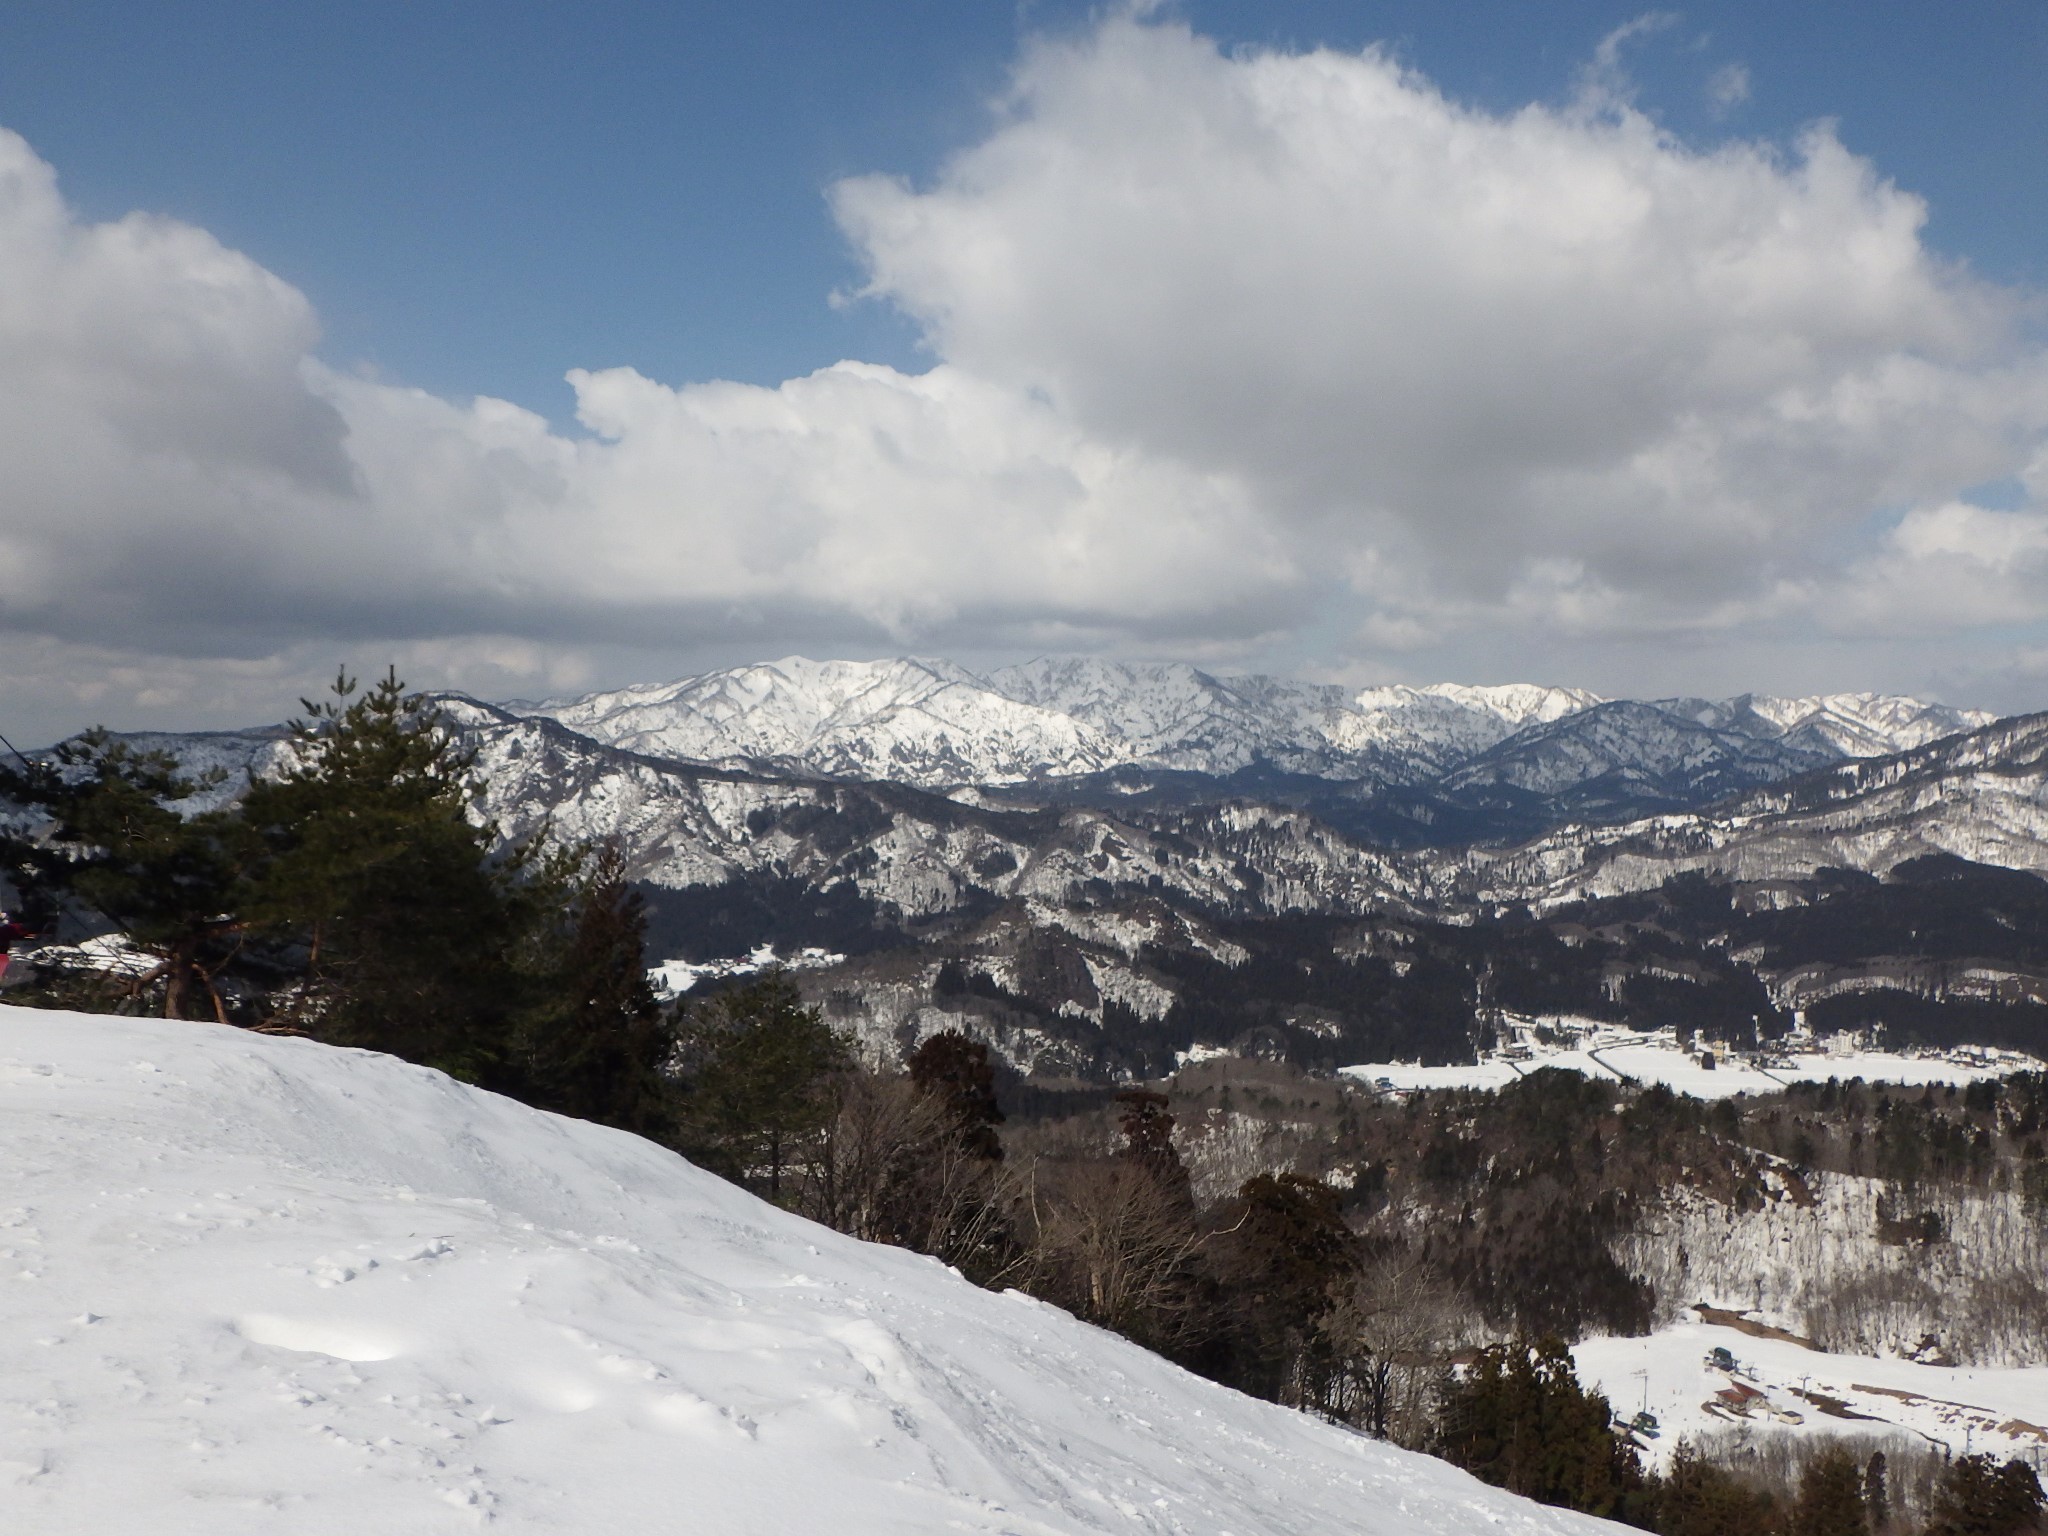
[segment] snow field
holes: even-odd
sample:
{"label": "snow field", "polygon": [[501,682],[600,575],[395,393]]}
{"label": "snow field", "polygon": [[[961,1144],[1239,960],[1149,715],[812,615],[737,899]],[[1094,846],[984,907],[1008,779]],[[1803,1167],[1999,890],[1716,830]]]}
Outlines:
{"label": "snow field", "polygon": [[[1822,1353],[1788,1341],[1753,1336],[1732,1327],[1690,1322],[1641,1338],[1603,1338],[1584,1341],[1572,1351],[1581,1381],[1600,1389],[1623,1421],[1644,1407],[1660,1421],[1659,1437],[1643,1442],[1646,1462],[1666,1466],[1679,1440],[1740,1431],[1797,1436],[1894,1435],[1902,1440],[1947,1445],[1958,1455],[1984,1451],[2002,1458],[2018,1456],[2048,1471],[2048,1367],[2001,1369],[1939,1367],[1907,1360]],[[1739,1384],[1763,1393],[1740,1412],[1716,1397]],[[1705,1363],[1715,1348],[1726,1349],[1739,1366],[1734,1372]],[[1831,1399],[1854,1418],[1828,1412],[1815,1398]]]}
{"label": "snow field", "polygon": [[533,1111],[390,1058],[205,1026],[0,1008],[0,1498],[9,1532],[97,1536],[451,1532],[698,1532],[737,1536],[1118,1532],[1251,1536],[1364,1531],[1376,1536],[1562,1536],[1612,1527],[1491,1490],[1456,1471],[1204,1382],[1039,1302],[979,1291],[927,1258],[854,1242],[777,1211],[637,1138]]}
{"label": "snow field", "polygon": [[1880,1051],[1823,1051],[1773,1055],[1769,1068],[1735,1058],[1723,1059],[1715,1068],[1702,1067],[1696,1052],[1681,1050],[1672,1031],[1636,1032],[1598,1025],[1573,1046],[1560,1048],[1526,1045],[1528,1055],[1515,1059],[1493,1052],[1475,1063],[1433,1067],[1409,1063],[1367,1063],[1342,1068],[1342,1073],[1369,1086],[1380,1085],[1399,1092],[1451,1088],[1497,1089],[1544,1066],[1575,1071],[1587,1076],[1641,1085],[1660,1084],[1700,1100],[1777,1093],[1793,1082],[1854,1079],[1907,1086],[1956,1085],[1998,1078],[2018,1070],[2041,1070],[2042,1062],[2015,1053],[1978,1051],[1912,1055]]}
{"label": "snow field", "polygon": [[704,978],[725,979],[758,974],[775,968],[789,971],[822,968],[843,963],[846,957],[817,947],[806,947],[787,957],[779,956],[774,945],[760,945],[744,957],[698,963],[674,958],[650,968],[647,973],[649,983],[663,1000],[670,1000],[690,991]]}

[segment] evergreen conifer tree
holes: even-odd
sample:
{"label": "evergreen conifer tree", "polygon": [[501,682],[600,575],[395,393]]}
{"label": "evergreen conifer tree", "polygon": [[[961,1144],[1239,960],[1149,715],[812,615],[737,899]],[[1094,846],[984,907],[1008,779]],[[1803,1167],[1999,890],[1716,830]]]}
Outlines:
{"label": "evergreen conifer tree", "polygon": [[0,769],[0,796],[43,810],[52,822],[41,837],[10,836],[5,853],[10,872],[25,901],[43,908],[47,918],[68,901],[89,921],[111,923],[160,962],[155,970],[130,982],[135,997],[162,983],[162,1016],[230,1019],[215,977],[241,947],[251,848],[238,818],[228,809],[193,809],[194,798],[219,786],[219,778],[185,778],[168,755],[134,748],[97,728],[57,747],[53,762]]}
{"label": "evergreen conifer tree", "polygon": [[1863,1490],[1866,1513],[1871,1529],[1881,1533],[1890,1523],[1891,1511],[1888,1462],[1884,1451],[1878,1450],[1871,1453],[1864,1467]]}
{"label": "evergreen conifer tree", "polygon": [[1145,1170],[1177,1209],[1192,1213],[1193,1206],[1191,1179],[1170,1137],[1176,1120],[1169,1111],[1169,1099],[1165,1094],[1145,1089],[1130,1089],[1117,1093],[1115,1101],[1120,1108],[1119,1128],[1125,1143],[1120,1155]]}
{"label": "evergreen conifer tree", "polygon": [[406,692],[394,671],[361,695],[346,674],[338,677],[330,700],[306,703],[307,716],[292,727],[297,762],[276,779],[256,783],[244,802],[245,817],[270,854],[255,894],[254,913],[300,953],[305,984],[286,1017],[324,1039],[398,1054],[471,1080],[492,1081],[502,1073],[513,1017],[531,994],[527,971],[515,963],[519,946],[559,894],[559,871],[538,870],[532,848],[497,854],[495,829],[472,816],[474,759],[444,727],[429,702]]}
{"label": "evergreen conifer tree", "polygon": [[817,1009],[805,1006],[793,982],[778,971],[751,983],[730,989],[688,1011],[680,1031],[683,1094],[679,1103],[681,1145],[694,1159],[778,1203],[795,1192],[785,1187],[821,1152],[821,1139],[834,1114],[833,1079],[851,1060],[847,1041],[825,1024]]}
{"label": "evergreen conifer tree", "polygon": [[1003,1147],[996,1127],[1005,1121],[996,1096],[993,1069],[986,1044],[972,1040],[958,1030],[947,1030],[929,1037],[910,1055],[906,1064],[912,1083],[922,1092],[940,1101],[959,1129],[962,1148],[972,1156],[994,1161],[1002,1159]]}
{"label": "evergreen conifer tree", "polygon": [[1728,1472],[1701,1457],[1691,1442],[1681,1442],[1675,1451],[1671,1471],[1648,1492],[1646,1519],[1640,1522],[1663,1536],[1765,1536],[1776,1529],[1771,1495],[1750,1487]]}
{"label": "evergreen conifer tree", "polygon": [[1445,1457],[1488,1482],[1535,1499],[1597,1515],[1615,1514],[1643,1480],[1635,1452],[1611,1430],[1609,1405],[1603,1395],[1586,1392],[1577,1381],[1569,1352],[1561,1341],[1551,1336],[1533,1345],[1520,1341],[1483,1350],[1465,1378],[1446,1389],[1441,1446]]}
{"label": "evergreen conifer tree", "polygon": [[1864,1474],[1852,1453],[1839,1446],[1828,1446],[1804,1467],[1790,1517],[1787,1536],[1868,1536],[1870,1525],[1864,1495]]}
{"label": "evergreen conifer tree", "polygon": [[1926,1536],[2031,1536],[2042,1528],[2043,1496],[2036,1474],[2024,1463],[2014,1459],[1998,1467],[1988,1455],[1980,1454],[1956,1458],[1944,1471],[1936,1491],[1933,1516],[1926,1529]]}
{"label": "evergreen conifer tree", "polygon": [[507,1075],[509,1091],[539,1107],[665,1140],[673,1134],[674,1091],[665,1070],[676,1045],[647,979],[644,956],[645,921],[643,900],[630,883],[623,854],[616,840],[599,845],[571,885],[555,919],[538,932],[529,964],[540,985],[517,1023]]}
{"label": "evergreen conifer tree", "polygon": [[1346,1282],[1357,1274],[1360,1258],[1357,1240],[1344,1218],[1338,1191],[1320,1180],[1291,1172],[1256,1176],[1242,1184],[1234,1213],[1212,1251],[1212,1266],[1225,1283],[1235,1365],[1232,1378],[1252,1391],[1292,1405],[1325,1410],[1336,1363],[1326,1333],[1315,1326]]}

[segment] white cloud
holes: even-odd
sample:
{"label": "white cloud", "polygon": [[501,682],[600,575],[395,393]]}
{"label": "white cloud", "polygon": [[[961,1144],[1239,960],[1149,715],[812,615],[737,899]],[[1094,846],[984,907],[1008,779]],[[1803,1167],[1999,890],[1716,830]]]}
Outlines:
{"label": "white cloud", "polygon": [[1583,108],[1601,109],[1627,103],[1635,99],[1636,89],[1624,62],[1625,51],[1642,40],[1670,30],[1682,20],[1678,13],[1670,11],[1653,11],[1642,13],[1609,31],[1598,43],[1590,60],[1579,75],[1579,105]]}
{"label": "white cloud", "polygon": [[[723,646],[760,650],[1120,648],[1332,669],[1348,647],[1416,669],[1494,676],[1524,669],[1537,634],[1612,689],[1659,636],[1680,649],[1723,634],[1873,626],[1912,561],[2005,582],[2002,615],[2033,615],[2034,514],[1959,510],[1962,487],[2048,471],[2048,365],[2026,331],[2025,303],[1927,251],[1923,206],[1819,127],[1795,145],[1686,146],[1627,103],[1619,50],[1658,18],[1609,38],[1573,103],[1495,115],[1455,103],[1378,52],[1225,53],[1180,25],[1123,13],[1080,37],[1029,47],[993,126],[924,186],[865,176],[835,187],[832,206],[869,272],[868,293],[914,318],[939,362],[920,376],[848,361],[778,386],[660,383],[626,370],[574,373],[581,435],[497,400],[459,403],[349,375],[316,361],[317,322],[301,294],[201,231],[159,218],[82,224],[21,140],[0,139],[0,617],[35,661],[8,688],[224,708],[334,655],[410,657],[424,680],[536,692],[597,675],[627,653],[656,668]],[[1913,593],[1915,622],[1966,635],[1977,613],[1962,574]]]}
{"label": "white cloud", "polygon": [[1716,70],[1707,82],[1706,93],[1710,108],[1718,114],[1724,114],[1749,100],[1752,93],[1751,73],[1746,65],[1737,62],[1727,64]]}
{"label": "white cloud", "polygon": [[919,317],[940,354],[977,374],[1042,392],[1094,434],[1246,477],[1270,512],[1307,544],[1370,548],[1406,601],[1422,580],[1445,600],[1496,600],[1559,560],[1686,623],[1817,558],[1826,539],[1874,512],[2009,470],[2048,420],[2048,372],[2012,345],[2011,300],[1932,258],[1918,239],[1925,209],[1817,129],[1788,156],[1748,143],[1697,153],[1625,107],[1490,115],[1461,107],[1377,53],[1227,56],[1180,27],[1114,22],[1079,42],[1043,45],[1025,62],[1004,123],[923,189],[872,176],[839,187],[838,210],[872,269],[872,291]]}
{"label": "white cloud", "polygon": [[2048,511],[1987,509],[1961,500],[1911,511],[1886,533],[1876,553],[1850,567],[1823,600],[1836,628],[1848,633],[1878,636],[1935,635],[1982,627],[2033,624],[2048,620]]}
{"label": "white cloud", "polygon": [[1095,441],[1029,394],[943,365],[918,376],[847,362],[772,389],[717,383],[668,388],[626,370],[571,373],[587,437],[564,437],[532,413],[487,397],[466,405],[336,372],[312,358],[318,327],[302,295],[199,230],[160,218],[86,226],[66,209],[49,168],[16,136],[0,134],[0,617],[25,659],[4,684],[17,707],[234,705],[207,692],[208,658],[241,658],[216,674],[244,681],[238,699],[343,653],[411,656],[431,680],[555,686],[556,654],[623,645],[672,652],[692,642],[898,647],[937,640],[1091,644],[1153,632],[1253,635],[1279,624],[1302,581],[1290,552],[1231,477]]}

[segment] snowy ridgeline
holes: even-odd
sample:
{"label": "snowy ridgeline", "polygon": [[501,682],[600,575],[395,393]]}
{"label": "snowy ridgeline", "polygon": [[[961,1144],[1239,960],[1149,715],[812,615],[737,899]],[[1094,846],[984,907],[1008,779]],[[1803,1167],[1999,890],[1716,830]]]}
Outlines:
{"label": "snowy ridgeline", "polygon": [[506,1532],[1156,1533],[1291,1536],[1370,1529],[1376,1536],[1561,1535],[1612,1528],[1489,1489],[1451,1469],[1207,1383],[1029,1298],[980,1292],[927,1258],[855,1242],[770,1208],[642,1140],[528,1109],[385,1057],[206,1026],[0,1008],[0,1495],[7,1530],[72,1536]]}
{"label": "snowy ridgeline", "polygon": [[[1813,1204],[1784,1195],[1744,1213],[1689,1191],[1677,1192],[1617,1245],[1616,1259],[1653,1285],[1663,1321],[1676,1321],[1695,1301],[1744,1312],[1844,1353],[1914,1355],[1984,1366],[2041,1365],[2048,1360],[2048,1223],[2011,1191],[1928,1191],[1895,1216],[1931,1209],[1941,1218],[1947,1240],[1925,1244],[1886,1243],[1879,1238],[1878,1202],[1886,1187],[1871,1179],[1815,1174],[1806,1181]],[[2036,1417],[2048,1422],[2048,1396],[2042,1397]]]}
{"label": "snowy ridgeline", "polygon": [[1586,761],[1619,749],[1631,763],[1696,754],[1703,739],[1764,754],[1786,772],[1824,762],[1896,752],[1990,723],[1989,715],[1900,697],[1848,693],[1791,700],[1750,695],[1728,700],[1608,701],[1584,690],[1533,685],[1345,688],[1265,676],[1217,676],[1177,663],[1131,665],[1085,658],[1047,658],[981,675],[944,660],[817,661],[794,657],[662,683],[507,709],[554,720],[596,740],[658,758],[735,766],[772,763],[809,772],[937,786],[1010,782],[1135,767],[1226,775],[1259,763],[1313,775],[1419,782],[1471,763],[1514,739],[1528,742],[1530,751],[1474,769],[1481,782],[1513,782],[1532,790],[1585,777]]}

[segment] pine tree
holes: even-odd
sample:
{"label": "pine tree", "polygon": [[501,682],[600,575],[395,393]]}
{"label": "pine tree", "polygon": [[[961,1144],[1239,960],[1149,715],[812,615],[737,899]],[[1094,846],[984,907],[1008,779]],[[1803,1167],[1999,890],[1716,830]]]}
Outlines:
{"label": "pine tree", "polygon": [[1773,1501],[1768,1493],[1752,1489],[1727,1471],[1702,1458],[1690,1441],[1677,1446],[1670,1472],[1649,1491],[1647,1519],[1639,1522],[1663,1536],[1764,1536],[1777,1528],[1773,1518]]}
{"label": "pine tree", "polygon": [[1926,1529],[1926,1536],[2029,1536],[2040,1529],[2044,1497],[2035,1473],[2024,1463],[2015,1459],[1996,1467],[1989,1455],[1980,1454],[1956,1458],[1945,1470],[1936,1491],[1933,1516]]}
{"label": "pine tree", "polygon": [[953,1029],[926,1038],[905,1063],[912,1082],[920,1091],[940,1101],[958,1127],[962,1149],[973,1156],[998,1162],[1004,1154],[997,1127],[1005,1120],[995,1092],[994,1073],[987,1046]]}
{"label": "pine tree", "polygon": [[53,822],[41,838],[10,837],[5,854],[17,887],[49,916],[66,902],[82,909],[87,920],[109,922],[160,962],[154,970],[128,983],[135,998],[161,982],[163,1017],[188,1018],[196,1009],[224,1024],[230,1020],[216,977],[241,948],[248,873],[253,853],[238,818],[229,810],[193,808],[194,799],[219,786],[219,777],[186,778],[166,753],[140,751],[96,728],[58,747],[53,763],[0,770],[0,795],[45,811]]}
{"label": "pine tree", "polygon": [[786,1187],[821,1155],[823,1134],[834,1116],[833,1079],[850,1060],[848,1041],[825,1024],[817,1009],[805,1006],[793,982],[778,971],[751,983],[728,990],[689,1010],[679,1031],[683,1089],[679,1105],[681,1146],[694,1159],[780,1204],[796,1192]]}
{"label": "pine tree", "polygon": [[1840,1446],[1829,1446],[1812,1459],[1803,1470],[1791,1512],[1787,1536],[1867,1536],[1870,1528],[1864,1493],[1864,1475],[1853,1454]]}
{"label": "pine tree", "polygon": [[1191,1212],[1193,1208],[1191,1180],[1171,1138],[1175,1118],[1168,1112],[1169,1100],[1165,1094],[1146,1089],[1130,1089],[1117,1093],[1114,1101],[1122,1108],[1118,1126],[1125,1142],[1120,1155],[1146,1171],[1175,1206]]}
{"label": "pine tree", "polygon": [[1316,1324],[1359,1268],[1358,1244],[1343,1215],[1338,1191],[1319,1180],[1292,1172],[1254,1177],[1241,1186],[1235,1210],[1214,1248],[1212,1264],[1226,1285],[1237,1365],[1232,1378],[1248,1389],[1294,1406],[1325,1409],[1337,1362],[1326,1335]]}
{"label": "pine tree", "polygon": [[1872,1531],[1882,1532],[1890,1523],[1891,1511],[1888,1462],[1884,1451],[1878,1450],[1871,1453],[1864,1467],[1863,1480],[1863,1496],[1867,1515]]}
{"label": "pine tree", "polygon": [[560,894],[560,869],[543,869],[533,848],[498,852],[496,829],[471,814],[476,795],[473,753],[462,749],[428,701],[407,693],[393,672],[361,696],[347,675],[292,728],[297,762],[278,778],[253,785],[243,807],[248,823],[270,852],[253,908],[273,934],[296,947],[305,983],[285,1016],[324,1039],[398,1054],[472,1080],[489,1081],[503,1071],[513,1017],[528,997],[527,973],[515,963],[519,947]]}
{"label": "pine tree", "polygon": [[1552,1336],[1532,1345],[1522,1341],[1484,1349],[1466,1376],[1446,1390],[1441,1442],[1444,1456],[1485,1481],[1538,1500],[1598,1515],[1615,1514],[1643,1480],[1634,1450],[1611,1431],[1609,1406],[1603,1395],[1586,1392],[1578,1383],[1568,1349]]}
{"label": "pine tree", "polygon": [[645,921],[643,900],[628,879],[625,857],[615,839],[599,846],[574,880],[555,919],[537,933],[528,962],[536,982],[534,999],[517,1020],[506,1089],[531,1105],[661,1139],[673,1133],[674,1090],[665,1072],[676,1045],[648,982],[644,957]]}

